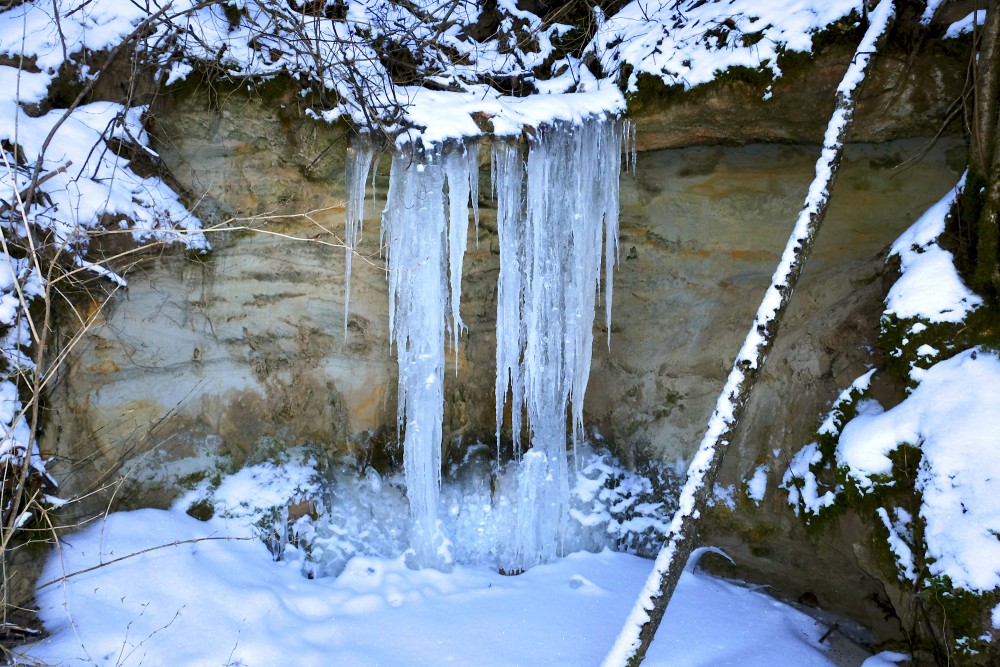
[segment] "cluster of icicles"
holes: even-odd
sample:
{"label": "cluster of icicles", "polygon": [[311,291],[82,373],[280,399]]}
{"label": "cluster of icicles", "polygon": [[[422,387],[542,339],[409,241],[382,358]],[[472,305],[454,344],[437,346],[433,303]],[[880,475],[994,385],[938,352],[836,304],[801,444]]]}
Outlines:
{"label": "cluster of icicles", "polygon": [[[500,263],[496,340],[496,425],[498,442],[506,403],[510,400],[515,451],[519,461],[516,517],[502,569],[519,571],[560,555],[569,501],[566,414],[572,412],[572,443],[582,435],[583,399],[590,371],[596,299],[603,283],[609,337],[613,265],[617,263],[618,241],[619,179],[623,145],[629,144],[630,125],[617,119],[594,117],[579,123],[558,123],[540,127],[528,144],[499,138],[492,141],[492,185],[497,205]],[[399,370],[398,424],[403,434],[404,471],[412,522],[407,562],[413,567],[451,568],[454,549],[437,515],[441,468],[441,447],[447,338],[456,351],[464,326],[459,311],[463,257],[467,248],[471,212],[478,226],[479,143],[469,142],[428,147],[412,145],[394,152],[381,232],[387,254],[390,303],[390,334],[396,350]],[[349,299],[352,256],[362,230],[365,191],[375,154],[373,146],[360,141],[352,147],[347,166],[346,267]],[[530,435],[526,448],[520,443],[523,425]]]}

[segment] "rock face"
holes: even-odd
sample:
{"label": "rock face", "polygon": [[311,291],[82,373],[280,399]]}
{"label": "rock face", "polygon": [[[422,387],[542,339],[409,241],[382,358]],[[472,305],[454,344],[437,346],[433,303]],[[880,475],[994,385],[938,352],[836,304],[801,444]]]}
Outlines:
{"label": "rock face", "polygon": [[[720,144],[744,144],[762,142],[821,142],[835,99],[835,91],[852,59],[858,37],[833,28],[826,37],[814,38],[816,58],[791,54],[779,62],[784,74],[773,82],[755,75],[752,71],[721,74],[716,80],[683,93],[666,89],[651,78],[640,80],[639,91],[630,100],[629,108],[644,130],[639,137],[640,150]],[[927,31],[915,28],[916,16],[896,23],[882,53],[875,58],[863,89],[859,95],[851,137],[857,142],[879,142],[917,136],[932,136],[944,130],[961,131],[954,115],[955,102],[965,94],[966,69],[960,64],[969,60],[969,39],[927,40]],[[939,11],[933,29],[943,32],[950,22],[959,20],[972,9],[954,4]]]}
{"label": "rock face", "polygon": [[[126,501],[145,504],[168,500],[173,482],[222,452],[242,461],[270,438],[289,444],[311,443],[368,463],[396,440],[396,372],[389,344],[387,284],[377,231],[389,161],[383,160],[368,207],[363,241],[354,259],[350,315],[344,316],[343,171],[348,129],[309,121],[291,94],[267,102],[238,92],[209,104],[199,90],[188,90],[157,113],[152,131],[165,166],[206,222],[238,228],[210,236],[215,249],[208,257],[188,258],[167,247],[148,254],[128,273],[129,289],[115,293],[69,354],[50,399],[52,409],[42,446],[60,457],[51,465],[68,493],[81,492],[120,474],[138,482],[143,495]],[[659,149],[641,153],[635,173],[622,175],[621,261],[615,279],[611,348],[606,347],[601,303],[596,321],[593,369],[585,404],[586,422],[627,461],[684,461],[693,451],[770,278],[810,181],[819,148],[809,144]],[[927,144],[919,139],[849,147],[827,220],[720,480],[736,496],[735,512],[719,508],[706,521],[706,539],[726,546],[743,566],[742,573],[867,620],[885,637],[899,630],[880,621],[884,582],[866,555],[853,549],[868,529],[845,519],[821,539],[805,535],[776,485],[795,450],[810,441],[821,412],[869,363],[887,279],[883,249],[954,184],[965,160],[959,139],[945,137],[921,159],[901,168]],[[481,171],[481,223],[464,265],[462,315],[470,330],[457,351],[457,372],[446,373],[445,450],[493,436],[494,333],[499,252],[487,166]],[[647,116],[639,122],[640,145],[658,148],[688,139],[668,139],[677,121],[665,116]],[[759,506],[744,496],[745,483],[760,466],[767,466],[768,490]]]}
{"label": "rock face", "polygon": [[[261,437],[320,444],[348,452],[368,433],[395,432],[395,371],[389,346],[387,288],[377,229],[386,170],[379,171],[362,244],[355,256],[350,314],[344,326],[343,131],[299,118],[290,124],[265,105],[247,99],[216,112],[203,108],[193,95],[156,119],[160,153],[174,175],[198,201],[207,220],[237,217],[239,229],[212,236],[214,251],[205,258],[181,258],[168,249],[132,270],[128,290],[115,295],[73,352],[54,401],[60,442],[94,442],[108,463],[146,449],[185,451],[206,437],[217,437],[228,452],[248,452]],[[625,457],[685,458],[694,446],[772,272],[811,177],[817,150],[809,146],[702,147],[641,153],[636,173],[622,175],[621,261],[616,276],[611,347],[606,348],[602,317],[596,318],[594,365],[585,405],[587,418]],[[883,269],[878,253],[958,178],[948,154],[963,155],[957,140],[944,140],[912,168],[898,174],[892,169],[920,151],[922,140],[850,148],[829,218],[780,341],[807,336],[781,359],[781,341],[769,368],[796,389],[803,427],[810,427],[818,411],[864,362],[863,353],[846,347],[838,330]],[[499,258],[487,168],[482,169],[481,223],[464,268],[462,314],[470,329],[458,350],[458,371],[447,376],[446,440],[486,438],[493,432],[495,289]],[[874,285],[864,306],[877,314],[880,285]]]}

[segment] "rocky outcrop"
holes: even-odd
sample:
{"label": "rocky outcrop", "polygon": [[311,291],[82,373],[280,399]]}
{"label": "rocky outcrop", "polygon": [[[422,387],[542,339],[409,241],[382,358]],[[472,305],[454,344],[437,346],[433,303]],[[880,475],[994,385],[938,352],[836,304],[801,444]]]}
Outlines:
{"label": "rocky outcrop", "polygon": [[[835,92],[853,56],[857,39],[854,28],[837,24],[814,38],[815,55],[788,53],[778,60],[783,75],[774,80],[751,69],[735,69],[719,74],[715,80],[688,91],[666,87],[656,78],[641,76],[639,90],[629,98],[629,109],[643,129],[639,136],[640,151],[698,145],[801,142],[821,143],[835,101]],[[901,18],[890,33],[888,42],[874,61],[858,100],[850,137],[855,142],[880,142],[917,136],[933,136],[941,132],[960,133],[960,101],[967,93],[966,65],[969,61],[971,40],[968,35],[958,39],[931,39],[930,35],[943,33],[949,22],[960,19],[971,10],[956,3],[939,11],[937,19],[929,28],[917,27],[915,17]]]}
{"label": "rocky outcrop", "polygon": [[[344,331],[343,168],[346,128],[325,126],[281,105],[235,94],[222,109],[210,109],[200,95],[180,97],[156,117],[157,151],[209,224],[236,217],[238,230],[213,235],[214,252],[203,258],[181,258],[169,251],[145,259],[131,272],[129,289],[114,296],[73,352],[53,400],[54,449],[78,443],[101,453],[101,468],[148,450],[167,460],[192,454],[208,438],[236,456],[250,451],[262,436],[293,443],[309,442],[368,458],[361,443],[379,432],[395,437],[395,371],[388,341],[386,284],[376,228],[385,185],[384,169],[377,178],[363,242],[355,259],[350,315]],[[739,347],[809,181],[817,151],[809,146],[751,146],[738,149],[703,147],[641,154],[636,174],[623,175],[621,260],[616,279],[610,352],[604,331],[595,331],[595,359],[586,402],[587,420],[627,458],[683,459],[693,449],[732,357]],[[859,281],[873,281],[882,268],[878,253],[957,178],[946,156],[963,151],[955,140],[947,140],[903,176],[891,168],[918,154],[924,142],[915,141],[851,149],[826,232],[797,301],[826,304],[811,314],[792,312],[784,337],[805,336],[787,359],[771,362],[783,370],[780,381],[793,387],[800,412],[792,432],[801,433],[864,357],[833,334],[860,300]],[[458,373],[447,373],[446,443],[488,438],[493,431],[495,289],[498,261],[494,212],[484,168],[481,186],[482,223],[465,265],[462,312],[470,331],[458,347]],[[880,295],[876,285],[865,303],[875,313]]]}
{"label": "rocky outcrop", "polygon": [[[138,482],[128,504],[166,502],[177,480],[211,465],[220,454],[242,461],[268,441],[315,445],[368,463],[392,450],[396,434],[396,372],[388,338],[387,286],[377,230],[389,162],[383,161],[369,202],[364,239],[354,259],[350,314],[344,319],[343,168],[349,128],[310,120],[295,95],[276,86],[263,96],[237,90],[200,90],[194,85],[177,90],[150,120],[163,165],[206,223],[230,229],[211,233],[212,254],[189,258],[170,248],[155,248],[128,271],[129,287],[113,296],[69,353],[51,394],[43,447],[69,495],[121,476]],[[740,347],[808,186],[818,149],[808,143],[733,147],[700,144],[811,140],[826,121],[826,97],[810,85],[840,77],[836,59],[776,85],[774,104],[747,97],[751,83],[725,81],[660,110],[640,109],[638,135],[642,152],[635,173],[622,176],[621,262],[616,274],[610,350],[598,312],[593,365],[584,412],[589,427],[627,461],[683,461],[694,451],[733,358]],[[819,414],[870,362],[886,279],[883,250],[955,182],[965,159],[960,139],[942,139],[919,161],[926,144],[921,138],[849,147],[830,213],[719,482],[733,492],[733,511],[720,504],[704,524],[706,540],[725,546],[741,565],[740,576],[782,586],[786,593],[862,618],[885,637],[899,630],[885,615],[887,582],[861,544],[869,529],[847,516],[821,535],[804,532],[776,485],[792,454],[811,439]],[[454,372],[446,373],[445,448],[460,452],[463,444],[492,437],[496,282],[499,249],[486,165],[481,173],[481,224],[464,265],[462,315],[470,330],[460,343]],[[907,68],[908,94],[890,86],[876,87],[863,101],[858,136],[879,140],[935,130],[955,75],[943,62],[938,68]],[[762,464],[768,471],[767,491],[760,505],[745,497],[745,483]],[[913,100],[932,91],[933,100],[923,107]],[[887,98],[912,100],[897,110]],[[900,70],[880,73],[886,82]]]}

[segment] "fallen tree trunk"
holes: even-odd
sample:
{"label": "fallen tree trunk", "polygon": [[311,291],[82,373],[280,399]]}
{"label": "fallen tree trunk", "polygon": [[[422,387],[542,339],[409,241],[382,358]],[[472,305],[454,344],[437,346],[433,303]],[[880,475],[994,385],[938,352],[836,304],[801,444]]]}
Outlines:
{"label": "fallen tree trunk", "polygon": [[623,628],[602,664],[606,667],[636,666],[641,663],[651,643],[686,563],[696,544],[697,524],[712,488],[726,448],[731,441],[750,394],[773,343],[781,320],[828,207],[830,193],[843,152],[843,142],[853,115],[855,90],[863,80],[870,60],[895,11],[893,0],[883,0],[869,15],[869,26],[837,91],[836,105],[825,135],[822,153],[816,165],[816,174],[781,259],[742,348],[735,361],[702,440],[690,466],[669,531],[650,575]]}

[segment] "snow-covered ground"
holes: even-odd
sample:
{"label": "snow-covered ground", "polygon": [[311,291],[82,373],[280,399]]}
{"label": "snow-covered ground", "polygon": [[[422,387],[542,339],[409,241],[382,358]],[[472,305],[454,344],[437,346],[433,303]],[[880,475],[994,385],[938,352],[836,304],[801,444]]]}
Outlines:
{"label": "snow-covered ground", "polygon": [[[511,578],[484,567],[457,566],[452,573],[407,569],[402,560],[356,556],[338,577],[308,579],[290,562],[275,562],[264,545],[236,521],[217,518],[202,523],[178,510],[145,510],[114,514],[67,539],[51,557],[43,575],[39,601],[48,638],[23,649],[24,658],[54,665],[384,665],[580,666],[599,663],[651,568],[651,561],[607,550],[597,553],[579,552]],[[645,664],[665,666],[774,665],[777,655],[785,665],[834,665],[826,625],[766,595],[694,571],[685,574]]]}
{"label": "snow-covered ground", "polygon": [[[622,469],[605,453],[584,451],[574,490],[572,553],[516,576],[500,575],[496,563],[504,548],[493,533],[516,519],[503,495],[508,484],[499,478],[493,511],[475,475],[453,476],[443,488],[445,527],[457,545],[457,564],[450,572],[406,567],[406,502],[400,473],[383,478],[370,469],[360,475],[349,466],[328,468],[322,476],[306,450],[293,450],[231,474],[205,478],[167,510],[147,509],[112,514],[67,537],[49,556],[38,586],[39,615],[48,637],[19,650],[23,663],[54,665],[591,665],[602,661],[653,565],[650,560],[600,547],[604,543],[648,550],[670,509],[642,501],[652,493],[648,479]],[[795,665],[860,665],[868,653],[831,627],[836,619],[817,620],[761,592],[696,571],[693,562],[684,575],[645,664],[666,666],[771,665],[779,654]],[[323,501],[306,511],[301,499],[323,497],[333,509],[323,510]],[[290,507],[307,514],[289,521]]]}

